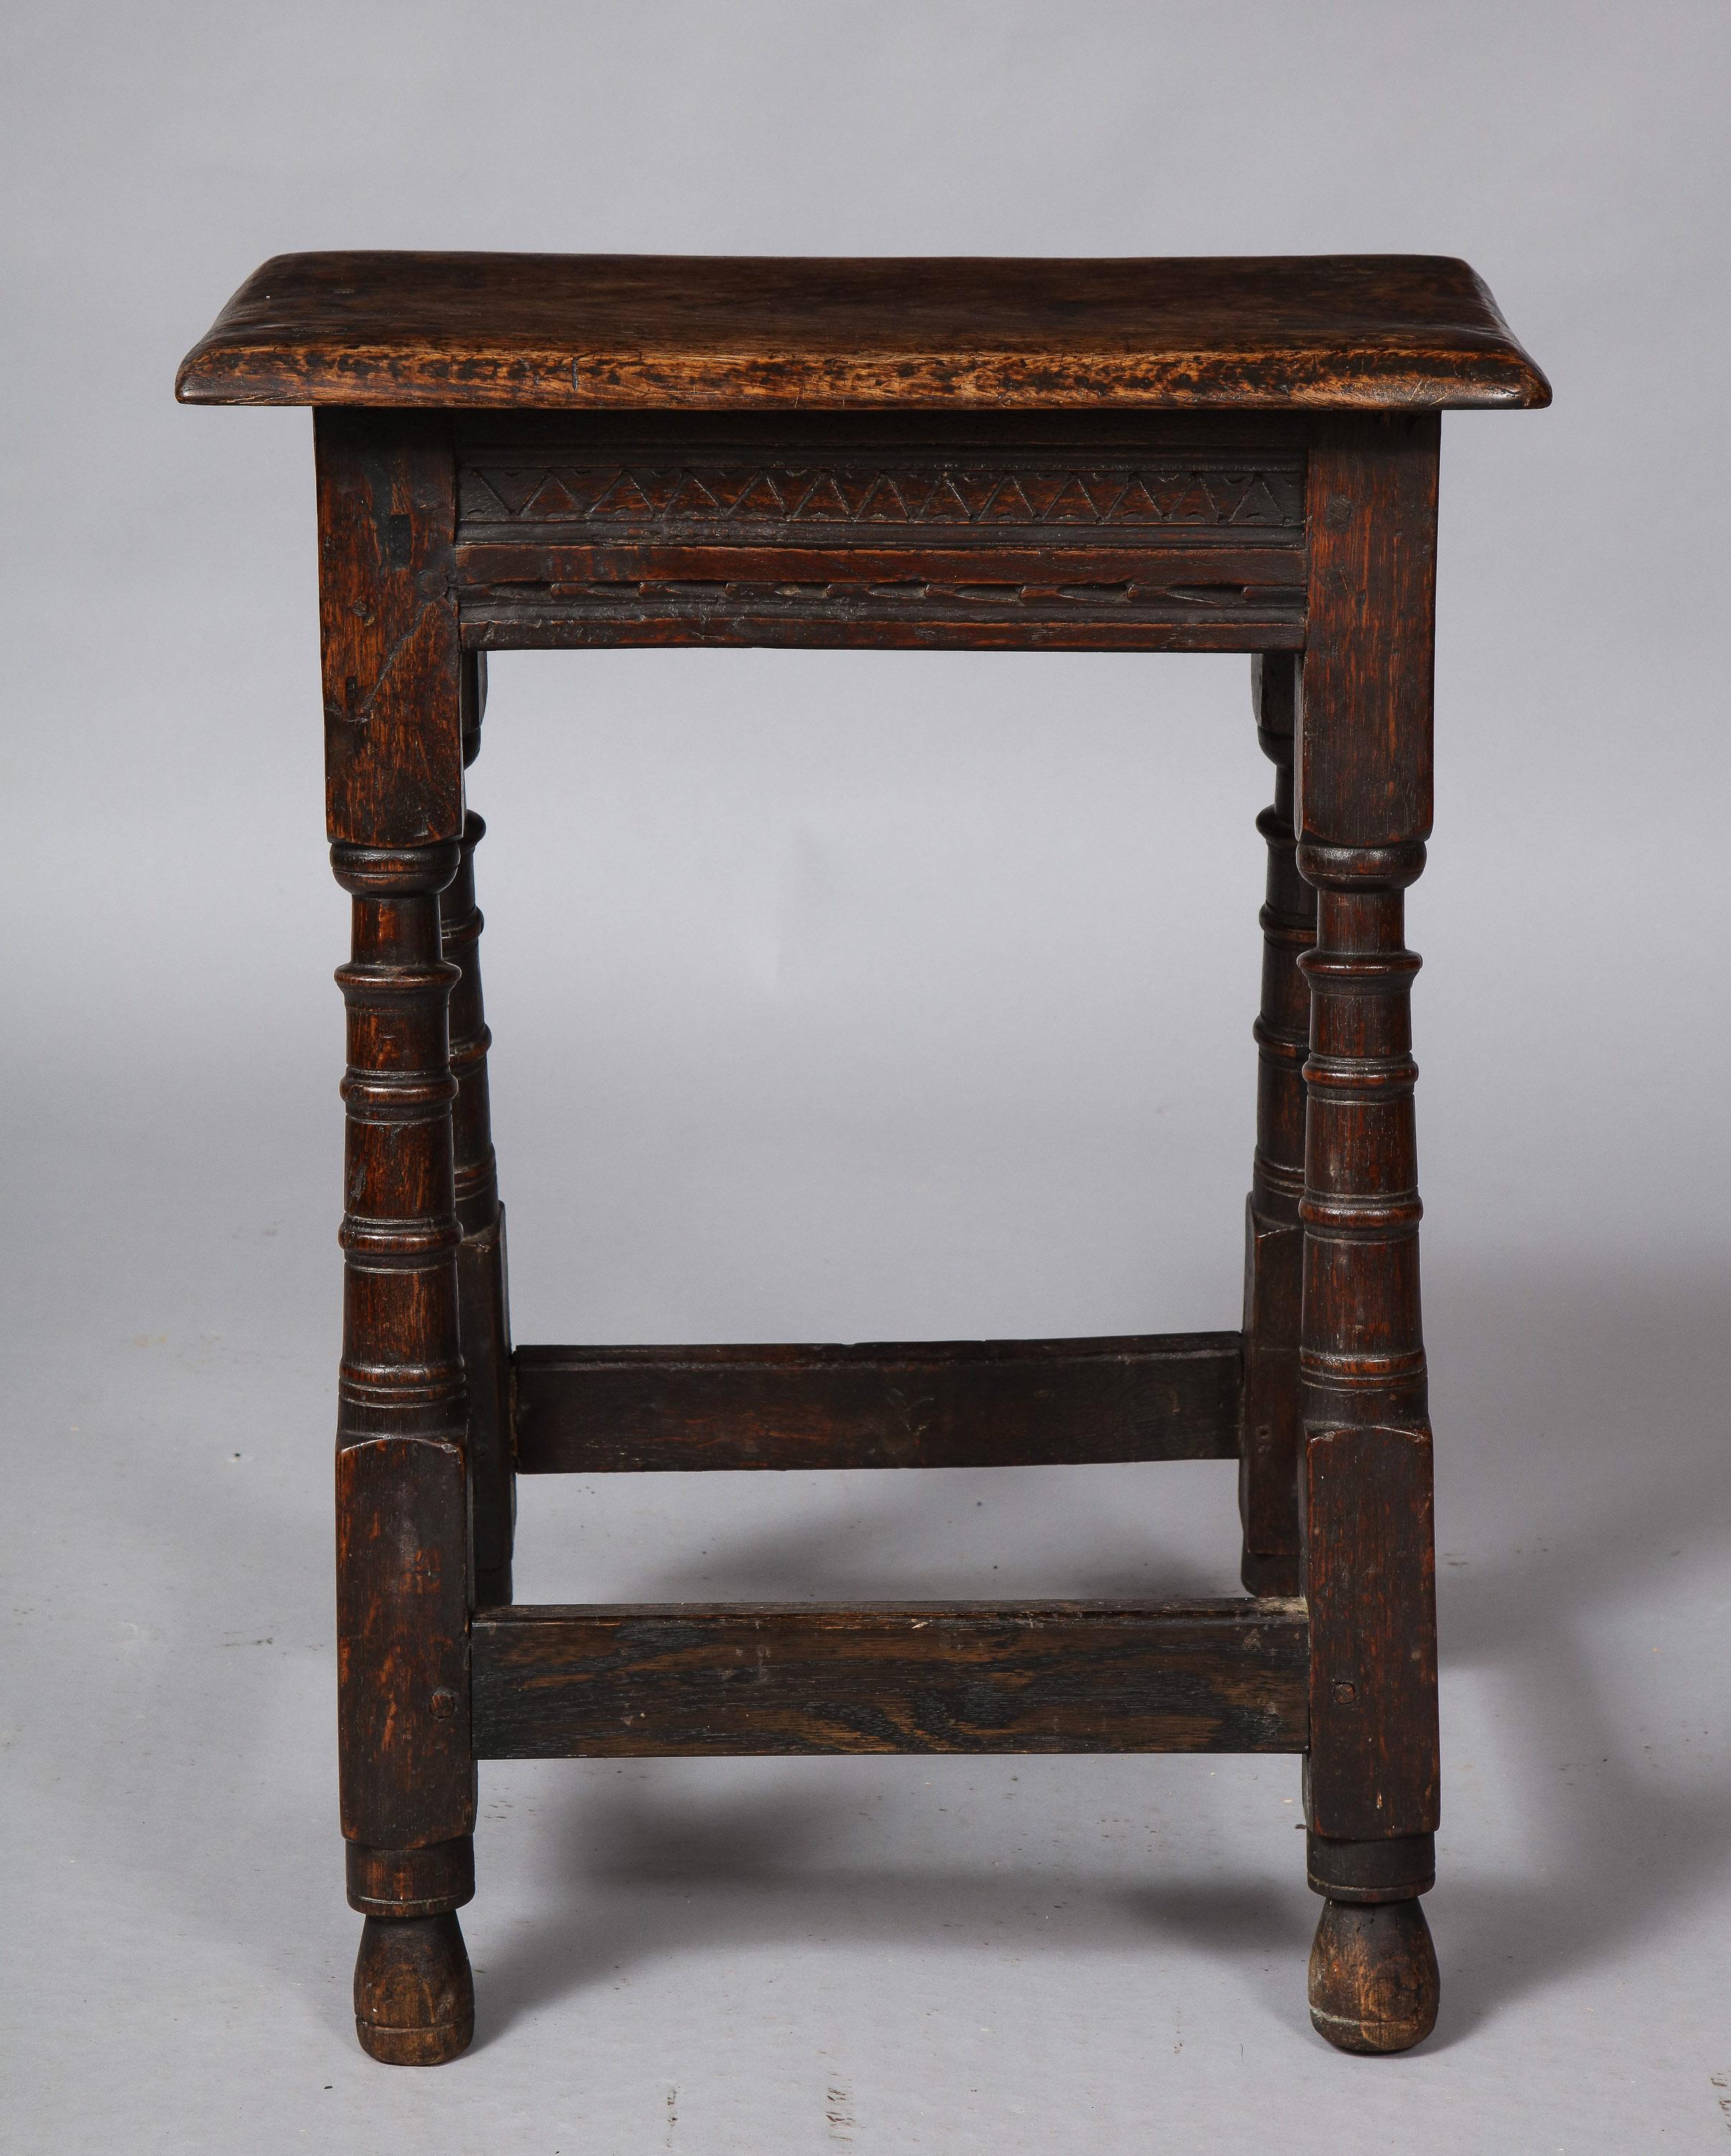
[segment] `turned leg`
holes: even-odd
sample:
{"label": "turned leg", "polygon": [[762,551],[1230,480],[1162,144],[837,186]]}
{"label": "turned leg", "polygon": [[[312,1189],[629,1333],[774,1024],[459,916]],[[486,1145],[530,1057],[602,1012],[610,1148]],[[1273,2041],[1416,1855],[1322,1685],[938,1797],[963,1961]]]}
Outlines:
{"label": "turned leg", "polygon": [[[472,812],[464,818],[458,874],[441,896],[442,949],[459,970],[450,1002],[450,1061],[458,1086],[453,1113],[456,1218],[463,1235],[458,1257],[461,1343],[469,1394],[474,1605],[495,1606],[510,1602],[515,1499],[504,1226],[490,1130],[487,1057],[491,1038],[484,1019],[479,958],[483,916],[476,902],[473,853],[486,827]],[[464,762],[472,763],[479,749],[485,690],[484,654],[464,654],[463,687]]]}
{"label": "turned leg", "polygon": [[475,1789],[469,1712],[468,1412],[459,1316],[448,1007],[459,969],[442,954],[440,894],[459,870],[462,809],[460,660],[449,571],[454,479],[448,429],[419,416],[321,411],[316,415],[329,815],[335,875],[351,897],[352,956],[337,974],[347,1010],[343,1320],[336,1466],[340,1781],[350,1902],[366,1918],[354,1984],[357,2034],[370,2055],[390,2064],[436,2064],[463,2051],[473,2031],[473,1987],[455,1910],[473,1896]]}
{"label": "turned leg", "polygon": [[1303,1235],[1298,1209],[1303,1188],[1305,1095],[1302,1069],[1308,1034],[1308,990],[1297,962],[1315,939],[1316,894],[1298,872],[1293,821],[1293,759],[1298,687],[1298,655],[1272,653],[1255,660],[1252,685],[1260,745],[1275,766],[1275,799],[1257,820],[1268,850],[1267,896],[1260,916],[1264,943],[1260,1013],[1254,1029],[1259,1058],[1253,1185],[1247,1205],[1244,1314],[1245,1368],[1239,1491],[1243,1543],[1241,1577],[1252,1594],[1291,1597],[1299,1593],[1298,1461],[1300,1422],[1298,1362]]}
{"label": "turned leg", "polygon": [[1311,1745],[1306,1783],[1310,1885],[1326,1898],[1310,1968],[1311,2015],[1319,2031],[1344,2050],[1403,2051],[1428,2034],[1437,2015],[1439,1975],[1418,1897],[1433,1883],[1437,1769],[1431,1456],[1420,1309],[1409,989],[1418,960],[1403,947],[1401,888],[1422,866],[1422,844],[1375,850],[1301,848],[1299,860],[1320,891],[1317,946],[1301,960],[1312,989],[1303,1296],[1305,1584],[1312,1626]]}
{"label": "turned leg", "polygon": [[1431,1442],[1421,1314],[1410,988],[1419,961],[1404,945],[1404,892],[1422,870],[1431,807],[1431,636],[1437,425],[1434,416],[1320,422],[1312,440],[1311,609],[1300,700],[1298,868],[1319,894],[1315,945],[1298,960],[1309,988],[1300,1371],[1303,1448],[1300,1488],[1302,1555],[1311,1636],[1310,1734],[1305,1783],[1309,1885],[1325,1899],[1308,1974],[1312,2018],[1320,2034],[1348,2051],[1396,2052],[1421,2041],[1435,2025],[1440,1978],[1419,1897],[1433,1884],[1439,1789]]}
{"label": "turned leg", "polygon": [[457,869],[456,845],[389,849],[334,846],[336,876],[353,896],[353,958],[337,975],[348,1007],[344,1351],[340,1378],[337,1495],[340,1773],[351,1902],[367,1917],[356,1981],[356,2032],[371,2056],[390,2063],[436,2063],[463,2051],[473,2033],[473,1990],[454,1909],[472,1897],[474,1780],[468,1728],[466,1399],[459,1346],[450,1110],[456,1087],[448,1069],[445,1009],[456,970],[440,957],[438,891]]}

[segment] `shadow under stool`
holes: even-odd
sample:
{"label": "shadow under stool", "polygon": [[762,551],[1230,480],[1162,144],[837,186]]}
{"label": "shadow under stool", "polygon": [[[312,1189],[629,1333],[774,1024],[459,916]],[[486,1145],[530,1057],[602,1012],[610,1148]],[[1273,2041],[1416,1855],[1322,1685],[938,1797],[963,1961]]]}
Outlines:
{"label": "shadow under stool", "polygon": [[[336,879],[351,895],[343,1342],[337,1455],[341,1810],[351,1902],[366,1917],[355,1984],[360,2041],[382,2061],[433,2065],[471,2041],[474,1989],[456,1912],[473,1894],[477,1761],[500,1758],[895,1752],[1256,1752],[1303,1755],[1309,1884],[1324,1900],[1308,1976],[1315,2026],[1344,2050],[1399,2051],[1432,2028],[1440,1980],[1420,1897],[1433,1882],[1439,1789],[1429,1423],[1420,1305],[1406,889],[1421,872],[1431,823],[1434,556],[1441,410],[1547,404],[1550,391],[1465,264],[1441,258],[860,260],[350,253],[278,257],[247,280],[180,370],[182,401],[315,408],[329,839]],[[1242,1329],[1201,1334],[984,1343],[664,1348],[510,1346],[503,1224],[490,1133],[467,767],[479,747],[489,649],[668,645],[1250,652],[1257,727],[1272,763],[1257,1116]],[[519,1474],[1134,1461],[1236,1457],[1239,1460],[1243,1599],[818,1605],[515,1605],[510,1553]]]}

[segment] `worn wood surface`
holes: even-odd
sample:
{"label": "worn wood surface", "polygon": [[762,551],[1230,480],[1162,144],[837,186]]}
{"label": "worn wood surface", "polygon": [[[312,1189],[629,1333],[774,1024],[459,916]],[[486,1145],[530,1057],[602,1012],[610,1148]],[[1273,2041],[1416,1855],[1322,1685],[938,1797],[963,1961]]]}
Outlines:
{"label": "worn wood surface", "polygon": [[1313,1947],[1308,1971],[1308,1997],[1313,2025],[1331,2044],[1347,2052],[1374,2056],[1401,2052],[1423,2041],[1433,2030],[1440,2005],[1440,1979],[1436,1953],[1421,1906],[1416,1899],[1378,1906],[1360,1907],[1326,1902]]}
{"label": "worn wood surface", "polygon": [[1363,1875],[1350,1843],[1425,1835],[1437,1825],[1438,1779],[1431,1452],[1421,1307],[1411,991],[1419,960],[1404,945],[1404,891],[1421,872],[1431,816],[1431,707],[1437,445],[1431,418],[1338,418],[1319,426],[1312,454],[1311,628],[1303,670],[1297,865],[1318,893],[1316,943],[1298,958],[1311,1000],[1304,1191],[1298,1207],[1305,1235],[1300,1368],[1307,1454],[1303,1489],[1305,1589],[1316,1612],[1311,1676],[1314,1720],[1306,1785],[1312,1880],[1326,1888],[1335,1867],[1346,1887]]}
{"label": "worn wood surface", "polygon": [[1131,553],[1170,547],[1231,550],[1252,542],[1303,547],[1307,419],[1286,413],[800,413],[459,414],[456,419],[459,543],[684,548],[771,543],[843,552],[914,543],[1026,552],[1050,546],[1113,547]]}
{"label": "worn wood surface", "polygon": [[1145,648],[1298,644],[1306,581],[1303,442],[1290,416],[998,415],[990,428],[961,416],[801,413],[474,418],[460,429],[457,567],[463,634],[472,644],[825,644],[913,647]]}
{"label": "worn wood surface", "polygon": [[188,402],[438,406],[446,408],[931,405],[1335,408],[1515,406],[1547,403],[1549,389],[1467,264],[1446,257],[1387,255],[1094,259],[766,258],[341,253],[278,256],[254,273],[181,367],[177,394]]}
{"label": "worn wood surface", "polygon": [[678,548],[528,546],[466,547],[462,556],[461,623],[464,639],[482,649],[658,646],[1093,650],[1296,649],[1303,639],[1303,562],[1287,547],[1128,552],[1078,548],[984,552],[906,540],[867,552],[771,545]]}
{"label": "worn wood surface", "polygon": [[412,1846],[377,1849],[352,1839],[345,1842],[346,1881],[351,1905],[361,1913],[387,1917],[414,1917],[450,1912],[472,1900],[474,1890],[474,1843],[467,1834],[443,1841]]}
{"label": "worn wood surface", "polygon": [[1252,687],[1260,745],[1275,767],[1275,800],[1257,819],[1268,849],[1266,897],[1259,918],[1263,938],[1261,1004],[1253,1030],[1258,1053],[1256,1147],[1247,1211],[1243,1333],[1245,1367],[1240,1483],[1243,1584],[1253,1594],[1297,1594],[1300,1582],[1298,1480],[1300,1434],[1298,1358],[1303,1242],[1298,1208],[1303,1188],[1306,1099],[1302,1066],[1308,1044],[1309,994],[1298,959],[1315,941],[1316,895],[1296,868],[1293,770],[1298,697],[1298,660],[1282,654],[1253,662]]}
{"label": "worn wood surface", "polygon": [[473,1977],[458,1922],[453,1913],[389,1920],[367,1916],[354,1975],[353,1996],[357,2038],[369,2056],[386,2065],[428,2066],[446,2063],[465,2051],[473,2038],[474,2015]]}
{"label": "worn wood surface", "polygon": [[1312,1431],[1306,1450],[1306,1589],[1312,1627],[1308,1812],[1314,1832],[1330,1840],[1381,1840],[1434,1834],[1439,1824],[1440,1777],[1434,1587],[1431,1441],[1428,1430],[1354,1428]]}
{"label": "worn wood surface", "polygon": [[474,1821],[474,1779],[468,1740],[469,1652],[464,1551],[467,1522],[463,1452],[457,1445],[376,1437],[342,1446],[337,1455],[339,1753],[343,1832],[367,1846],[403,1851],[470,1834]]}
{"label": "worn wood surface", "polygon": [[[277,258],[247,283],[181,370],[183,400],[315,404],[329,828],[337,878],[351,895],[343,1336],[338,1430],[339,1742],[350,1896],[368,1919],[356,1975],[357,2027],[376,2058],[434,2062],[467,2042],[473,2007],[456,1908],[470,1896],[477,1756],[860,1751],[1305,1750],[1309,1882],[1325,1899],[1311,1974],[1317,2027],[1343,2048],[1384,2051],[1419,2040],[1435,2017],[1437,1971],[1416,1899],[1434,1877],[1437,1779],[1431,1450],[1420,1306],[1406,891],[1429,834],[1437,412],[1450,406],[1546,403],[1550,392],[1466,264],[1420,256],[1041,263],[326,254]],[[510,1350],[473,870],[462,772],[478,745],[487,648],[653,644],[1256,651],[1258,731],[1273,762],[1257,1114],[1242,1337],[847,1348]],[[512,1391],[525,1467],[907,1466],[1228,1455],[1242,1445],[1247,1603],[511,1609]]]}
{"label": "worn wood surface", "polygon": [[315,440],[317,480],[328,836],[368,845],[411,845],[458,837],[463,828],[463,686],[454,573],[455,465],[448,424],[421,413],[368,416],[332,411],[316,415]]}
{"label": "worn wood surface", "polygon": [[[491,1038],[485,1018],[479,949],[484,921],[474,896],[474,850],[486,828],[472,811],[464,817],[458,875],[440,896],[441,941],[444,957],[458,969],[449,1004],[450,1066],[458,1087],[453,1109],[453,1209],[463,1237],[458,1252],[460,1337],[469,1394],[473,1589],[476,1599],[492,1604],[510,1600],[515,1498],[511,1427],[510,1366],[504,1211],[500,1204],[491,1130],[487,1060]],[[485,697],[485,660],[481,654],[463,654],[462,735],[464,764],[472,763],[479,748]]]}
{"label": "worn wood surface", "polygon": [[1098,1602],[807,1606],[525,1607],[476,1613],[474,1632],[475,1744],[479,1757],[638,1756],[750,1753],[951,1752],[1300,1751],[1305,1741],[1306,1621],[1298,1603],[1226,1601],[1165,1604]]}
{"label": "worn wood surface", "polygon": [[1298,834],[1305,843],[1357,848],[1409,844],[1428,837],[1431,824],[1435,564],[1440,423],[1435,413],[1320,418],[1312,425],[1309,486],[1309,582],[1301,691],[1309,721],[1300,731],[1297,791]]}
{"label": "worn wood surface", "polygon": [[347,1012],[343,1349],[339,1376],[337,1459],[339,1750],[344,1835],[375,1850],[412,1849],[469,1834],[474,1824],[474,1777],[468,1743],[466,1394],[459,1344],[455,1255],[462,1237],[453,1211],[447,1003],[457,969],[441,957],[438,893],[457,868],[456,845],[387,848],[341,844],[331,850],[337,877],[352,896],[353,956],[337,974]]}
{"label": "worn wood surface", "polygon": [[479,593],[463,633],[479,649],[494,651],[652,647],[905,650],[1222,652],[1297,649],[1303,627],[1283,609],[1242,601],[1237,589],[1198,595],[1149,588],[1121,608],[1114,598],[1073,605],[1066,591],[1042,584],[934,588],[837,595],[825,583],[796,593],[769,583],[704,580],[703,589],[660,593],[654,608],[602,609],[578,587],[550,586],[544,598]]}
{"label": "worn wood surface", "polygon": [[443,956],[458,968],[449,1007],[451,1069],[458,1086],[453,1111],[454,1211],[466,1237],[480,1234],[496,1224],[499,1209],[496,1158],[492,1142],[487,1060],[492,1036],[485,1021],[479,947],[484,921],[475,896],[474,854],[486,826],[472,811],[465,818],[458,875],[441,895],[441,932]]}
{"label": "worn wood surface", "polygon": [[694,1348],[519,1348],[515,1358],[518,1468],[523,1472],[596,1472],[693,1469],[976,1466],[1237,1456],[1242,1360],[1237,1333],[1215,1333],[1072,1341]]}

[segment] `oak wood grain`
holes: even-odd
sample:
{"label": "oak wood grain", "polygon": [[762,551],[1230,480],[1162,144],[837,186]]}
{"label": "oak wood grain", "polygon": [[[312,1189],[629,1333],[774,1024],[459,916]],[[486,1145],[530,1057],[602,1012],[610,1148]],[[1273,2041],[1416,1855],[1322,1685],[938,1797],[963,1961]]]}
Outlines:
{"label": "oak wood grain", "polygon": [[[1333,415],[1318,424],[1312,442],[1311,591],[1300,724],[1297,868],[1318,894],[1315,942],[1298,960],[1309,992],[1301,1337],[1303,1583],[1313,1615],[1311,1744],[1306,1774],[1308,1879],[1327,1898],[1318,1935],[1324,2034],[1350,2049],[1382,1990],[1425,1974],[1434,2012],[1434,1964],[1425,1973],[1422,1922],[1403,1918],[1345,1926],[1342,1906],[1411,1901],[1433,1876],[1439,1780],[1431,1440],[1421,1303],[1411,987],[1420,961],[1404,944],[1404,893],[1422,871],[1431,810],[1431,701],[1437,443],[1435,416]],[[1342,1962],[1329,1943],[1349,1934],[1364,1951]]]}
{"label": "oak wood grain", "polygon": [[328,832],[332,839],[379,847],[458,838],[463,828],[464,675],[453,571],[456,468],[448,426],[421,413],[372,418],[328,410],[315,416],[315,445],[319,510],[320,588]]}
{"label": "oak wood grain", "polygon": [[238,291],[181,367],[176,393],[187,403],[571,408],[1082,406],[1385,408],[1543,405],[1549,387],[1509,332],[1483,281],[1461,260],[1425,256],[1120,259],[827,259],[350,252],[283,255],[265,263]]}
{"label": "oak wood grain", "polygon": [[663,1348],[518,1348],[514,1358],[518,1467],[524,1472],[601,1472],[653,1470],[951,1467],[1237,1457],[1242,1354],[1236,1332],[1170,1336],[1030,1342]]}
{"label": "oak wood grain", "polygon": [[[472,1895],[478,1757],[863,1752],[1304,1752],[1308,1881],[1325,1902],[1311,1973],[1315,2025],[1344,2049],[1401,2049],[1429,2030],[1438,1979],[1418,1900],[1434,1881],[1438,1774],[1430,1434],[1420,1301],[1406,889],[1421,870],[1429,829],[1438,413],[1447,407],[1546,404],[1550,390],[1465,263],[1419,255],[1155,260],[821,260],[374,253],[279,256],[249,279],[181,369],[184,402],[315,405],[330,836],[337,879],[351,896],[343,1356],[338,1381],[338,1751],[350,1898],[366,1918],[356,1977],[357,2033],[376,2059],[433,2064],[469,2042],[474,1994],[456,1912]],[[633,644],[1256,652],[1258,733],[1273,761],[1257,1113],[1242,1333],[1060,1342],[511,1351],[494,1161],[465,767],[478,748],[487,649]],[[509,1608],[515,1450],[533,1471],[950,1466],[1241,1455],[1247,1601]]]}
{"label": "oak wood grain", "polygon": [[822,1753],[1294,1752],[1303,1748],[1308,1625],[1301,1604],[1232,1600],[1162,1604],[1099,1601],[998,1604],[535,1607],[477,1611],[473,1629],[474,1739],[479,1757],[589,1757]]}
{"label": "oak wood grain", "polygon": [[1299,1585],[1298,1459],[1301,1440],[1298,1368],[1303,1258],[1298,1206],[1303,1187],[1307,1099],[1302,1068],[1308,1044],[1310,995],[1298,962],[1316,939],[1316,893],[1298,872],[1294,829],[1293,765],[1298,699],[1298,657],[1272,654],[1253,665],[1252,685],[1259,743],[1275,767],[1275,798],[1257,819],[1267,848],[1262,997],[1253,1030],[1259,1055],[1252,1185],[1247,1204],[1244,1317],[1245,1368],[1240,1497],[1244,1536],[1241,1578],[1253,1594],[1296,1594]]}
{"label": "oak wood grain", "polygon": [[1431,1439],[1429,1430],[1358,1428],[1314,1431],[1306,1448],[1307,1592],[1314,1638],[1311,1682],[1310,1822],[1314,1835],[1333,1840],[1378,1840],[1433,1834],[1439,1825],[1439,1748],[1434,1585]]}

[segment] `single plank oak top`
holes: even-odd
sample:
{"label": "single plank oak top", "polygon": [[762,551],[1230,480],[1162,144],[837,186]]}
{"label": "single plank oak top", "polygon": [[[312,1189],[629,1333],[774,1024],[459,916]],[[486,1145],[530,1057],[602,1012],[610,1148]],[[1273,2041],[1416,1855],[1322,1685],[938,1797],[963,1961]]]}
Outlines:
{"label": "single plank oak top", "polygon": [[1507,328],[1486,286],[1464,261],[1421,256],[1122,259],[836,259],[347,252],[279,255],[248,279],[181,367],[176,393],[184,403],[464,408],[1084,408],[1373,409],[1543,406],[1549,385]]}

